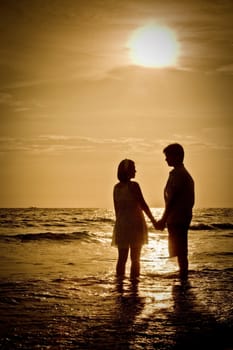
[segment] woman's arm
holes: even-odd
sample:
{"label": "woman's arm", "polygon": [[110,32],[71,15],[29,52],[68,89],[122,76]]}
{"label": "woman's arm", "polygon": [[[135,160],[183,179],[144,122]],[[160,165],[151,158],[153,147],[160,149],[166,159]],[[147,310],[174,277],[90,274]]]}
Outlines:
{"label": "woman's arm", "polygon": [[154,226],[156,224],[156,220],[155,220],[151,211],[143,196],[141,189],[138,183],[134,182],[132,182],[132,187],[135,194],[135,196],[140,205],[141,208],[145,213],[151,221]]}
{"label": "woman's arm", "polygon": [[116,196],[117,198],[116,191],[117,193],[116,186],[115,184],[113,191],[113,200],[115,213],[116,216],[119,210],[117,203]]}

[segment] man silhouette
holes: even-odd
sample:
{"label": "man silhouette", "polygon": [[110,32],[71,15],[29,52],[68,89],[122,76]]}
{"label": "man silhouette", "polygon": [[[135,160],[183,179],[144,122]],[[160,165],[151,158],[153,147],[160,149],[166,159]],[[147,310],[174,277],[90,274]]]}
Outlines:
{"label": "man silhouette", "polygon": [[183,162],[184,158],[184,149],[180,144],[175,143],[167,146],[163,151],[165,155],[168,166],[174,167],[174,169],[170,172],[168,180],[164,190],[165,209],[161,219],[156,223],[156,228],[162,230],[167,226],[168,232],[168,241],[169,257],[177,257],[181,279],[187,279],[188,275],[188,231],[192,216],[192,210],[194,203],[194,182],[191,176],[184,166]]}

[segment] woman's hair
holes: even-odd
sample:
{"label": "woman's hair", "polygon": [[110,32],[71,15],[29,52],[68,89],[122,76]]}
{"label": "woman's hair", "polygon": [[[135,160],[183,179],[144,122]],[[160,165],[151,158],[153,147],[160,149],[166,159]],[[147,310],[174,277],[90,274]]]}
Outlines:
{"label": "woman's hair", "polygon": [[163,151],[165,155],[169,155],[175,157],[179,162],[183,162],[184,156],[184,150],[182,146],[181,145],[177,143],[173,143],[173,144],[168,145]]}
{"label": "woman's hair", "polygon": [[118,167],[117,176],[119,180],[120,181],[124,182],[129,181],[132,176],[132,172],[135,168],[135,164],[132,160],[126,159],[125,159],[121,161]]}

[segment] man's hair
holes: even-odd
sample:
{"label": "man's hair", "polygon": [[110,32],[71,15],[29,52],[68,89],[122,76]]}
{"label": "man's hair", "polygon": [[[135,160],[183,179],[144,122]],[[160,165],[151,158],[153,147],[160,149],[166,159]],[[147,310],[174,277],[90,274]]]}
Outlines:
{"label": "man's hair", "polygon": [[174,144],[171,144],[166,147],[165,147],[163,151],[165,155],[170,155],[176,158],[179,162],[183,162],[184,156],[184,150],[182,146],[181,145],[177,143],[172,143]]}

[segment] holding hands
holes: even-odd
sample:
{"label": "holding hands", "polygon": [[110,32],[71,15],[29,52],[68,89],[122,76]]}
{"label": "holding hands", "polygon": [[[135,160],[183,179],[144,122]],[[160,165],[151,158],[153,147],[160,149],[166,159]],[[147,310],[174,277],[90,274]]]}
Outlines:
{"label": "holding hands", "polygon": [[152,223],[155,229],[156,229],[157,222],[152,216],[151,221]]}
{"label": "holding hands", "polygon": [[166,225],[166,221],[162,218],[163,219],[158,220],[154,226],[155,229],[163,231],[164,230]]}
{"label": "holding hands", "polygon": [[166,225],[166,222],[163,218],[157,221],[153,218],[152,217],[151,221],[153,225],[156,230],[160,230],[163,231]]}

